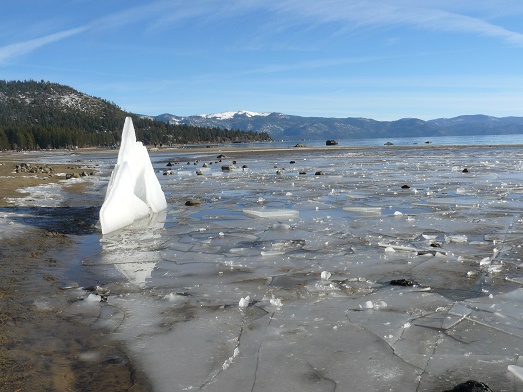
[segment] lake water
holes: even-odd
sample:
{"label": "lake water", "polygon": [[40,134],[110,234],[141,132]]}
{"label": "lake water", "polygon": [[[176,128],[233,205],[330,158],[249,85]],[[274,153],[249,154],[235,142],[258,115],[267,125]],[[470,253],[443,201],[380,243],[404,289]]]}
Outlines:
{"label": "lake water", "polygon": [[[345,139],[336,139],[340,146],[383,146],[385,143],[390,142],[398,146],[403,146],[424,145],[429,143],[438,146],[467,145],[510,145],[523,144],[523,134],[515,134],[513,135],[484,135],[462,136],[446,136],[424,137],[381,138]],[[248,147],[292,147],[299,143],[308,146],[316,147],[325,145],[326,139],[320,140],[293,140],[255,143],[234,143],[229,146],[234,147],[239,147],[243,148]]]}

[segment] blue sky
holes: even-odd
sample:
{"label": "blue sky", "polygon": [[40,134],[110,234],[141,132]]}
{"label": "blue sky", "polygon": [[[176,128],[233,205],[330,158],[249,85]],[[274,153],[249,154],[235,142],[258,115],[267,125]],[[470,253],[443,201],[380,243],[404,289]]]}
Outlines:
{"label": "blue sky", "polygon": [[523,1],[516,0],[214,0],[136,1],[130,0],[4,0],[0,6],[0,80],[44,80],[68,85],[82,92],[111,101],[130,112],[152,115],[165,113],[184,115],[243,110],[327,117],[363,117],[385,120],[413,117],[424,119],[481,113],[496,116],[523,116]]}

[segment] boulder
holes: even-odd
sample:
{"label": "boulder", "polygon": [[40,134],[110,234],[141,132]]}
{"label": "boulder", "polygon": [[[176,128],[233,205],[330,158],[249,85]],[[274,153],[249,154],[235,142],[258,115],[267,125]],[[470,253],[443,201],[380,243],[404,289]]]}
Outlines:
{"label": "boulder", "polygon": [[444,391],[445,392],[493,392],[486,384],[474,380],[470,380],[463,383],[456,385],[453,389]]}

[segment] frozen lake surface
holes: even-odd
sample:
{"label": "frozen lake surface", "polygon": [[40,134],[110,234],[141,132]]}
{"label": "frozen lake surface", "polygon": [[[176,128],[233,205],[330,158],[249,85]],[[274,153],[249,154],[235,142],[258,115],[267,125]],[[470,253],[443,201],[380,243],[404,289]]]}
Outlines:
{"label": "frozen lake surface", "polygon": [[[103,237],[90,235],[80,240],[93,247],[81,264],[103,277],[106,283],[95,292],[71,290],[86,300],[72,303],[64,312],[111,334],[126,344],[133,358],[146,370],[155,391],[420,391],[443,391],[471,379],[482,381],[496,391],[523,391],[523,382],[507,371],[509,365],[523,366],[523,249],[523,159],[520,147],[389,148],[251,153],[226,152],[220,163],[216,153],[150,153],[169,206],[165,213]],[[97,162],[110,171],[110,160],[92,155],[79,158]],[[99,192],[101,206],[106,182],[102,179],[90,191]],[[185,206],[187,199],[201,202],[195,206]]]}

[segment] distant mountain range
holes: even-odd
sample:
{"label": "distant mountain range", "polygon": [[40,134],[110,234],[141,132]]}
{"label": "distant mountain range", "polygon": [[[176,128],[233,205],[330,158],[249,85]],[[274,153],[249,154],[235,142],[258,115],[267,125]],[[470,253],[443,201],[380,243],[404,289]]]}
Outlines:
{"label": "distant mountain range", "polygon": [[523,133],[523,117],[506,117],[500,118],[484,115],[465,115],[452,118],[442,118],[426,121],[414,118],[405,118],[394,121],[380,121],[364,118],[341,118],[303,117],[278,113],[259,113],[247,111],[229,112],[188,116],[178,116],[170,114],[164,114],[150,118],[172,124],[184,124],[198,126],[226,128],[268,133],[273,140],[303,140],[377,138],[449,136],[470,135],[484,135],[493,134],[502,135]]}
{"label": "distant mountain range", "polygon": [[426,121],[414,118],[406,118],[393,121],[380,121],[364,118],[341,118],[303,117],[278,113],[260,113],[244,111],[186,116],[167,114],[152,116],[127,113],[115,104],[100,98],[90,96],[64,85],[42,81],[10,81],[0,80],[0,150],[9,149],[61,148],[75,146],[113,146],[119,143],[122,125],[126,116],[132,116],[139,139],[148,145],[159,145],[243,142],[274,140],[317,140],[371,138],[420,137],[470,135],[496,135],[523,134],[523,117],[507,117],[499,118],[483,115],[467,115],[451,118],[443,118]]}

